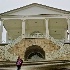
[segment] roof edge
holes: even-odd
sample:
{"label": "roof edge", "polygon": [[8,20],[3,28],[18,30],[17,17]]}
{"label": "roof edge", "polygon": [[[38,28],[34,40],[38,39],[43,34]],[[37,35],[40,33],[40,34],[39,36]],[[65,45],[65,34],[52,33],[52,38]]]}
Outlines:
{"label": "roof edge", "polygon": [[60,12],[65,14],[69,14],[70,12],[70,11],[68,11],[56,8],[44,5],[36,3],[31,3],[33,4],[26,5],[12,10],[4,12],[5,13],[0,13],[0,15],[3,15],[11,13],[15,11],[21,10],[22,8],[26,8],[30,7],[34,5],[35,7],[35,5],[39,6],[50,9],[55,10],[53,11],[57,10],[57,12]]}

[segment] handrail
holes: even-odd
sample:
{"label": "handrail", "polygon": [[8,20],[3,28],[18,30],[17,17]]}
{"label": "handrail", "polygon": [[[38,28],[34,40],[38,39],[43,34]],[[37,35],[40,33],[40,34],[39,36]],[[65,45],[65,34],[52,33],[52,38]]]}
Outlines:
{"label": "handrail", "polygon": [[[8,45],[5,46],[6,49],[5,50],[6,51],[5,53],[7,53],[5,55],[6,56],[6,59],[9,59],[9,56],[11,60],[12,58],[14,58],[14,56],[15,54],[12,54],[10,52],[7,51],[9,48],[13,47],[16,43],[20,42],[22,40],[22,35],[20,36],[17,39],[13,40],[12,43],[9,43]],[[39,38],[47,38],[47,39],[50,39],[52,42],[55,43],[56,45],[61,46],[61,47],[65,45],[60,40],[55,39],[52,37],[50,35],[46,37],[46,35],[44,34],[42,35],[42,37],[39,37]],[[29,35],[29,36],[25,36],[25,39],[26,37],[28,38],[29,37],[32,38],[32,36]],[[34,38],[36,38],[36,36]],[[12,56],[12,58],[10,56]],[[16,55],[15,57],[17,57]],[[7,54],[9,54],[7,55]],[[37,38],[38,38],[38,37]]]}
{"label": "handrail", "polygon": [[5,46],[8,47],[6,46],[10,47],[14,46],[14,45],[22,40],[22,35],[20,35],[20,36],[11,42],[7,45]]}

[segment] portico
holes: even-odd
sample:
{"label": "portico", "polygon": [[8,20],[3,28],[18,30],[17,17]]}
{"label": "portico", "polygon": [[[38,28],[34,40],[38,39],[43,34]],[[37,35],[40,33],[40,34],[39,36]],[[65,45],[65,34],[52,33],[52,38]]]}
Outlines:
{"label": "portico", "polygon": [[[9,43],[6,47],[5,45],[6,50],[4,49],[3,49],[5,53],[4,56],[6,56],[5,59],[13,60],[11,59],[15,60],[19,55],[22,56],[23,60],[28,59],[26,58],[31,58],[35,55],[33,54],[38,54],[38,51],[42,57],[42,55],[44,55],[44,59],[49,60],[60,59],[64,59],[64,56],[65,57],[65,59],[69,59],[70,59],[68,55],[66,54],[70,53],[70,51],[68,51],[70,40],[70,18],[69,11],[65,11],[49,7],[34,3],[24,7],[21,7],[21,8],[10,11],[0,14],[1,21],[3,26],[4,26],[7,32],[7,38],[6,36],[7,43]],[[30,49],[33,48],[33,50],[36,50],[36,52],[34,53],[31,52],[35,52]],[[29,50],[30,51],[28,54],[27,48],[29,48]],[[66,45],[63,43],[67,42],[68,44]],[[25,55],[25,53],[27,54],[29,55]],[[40,48],[37,48],[38,46]],[[28,47],[32,47],[31,48],[30,48]],[[35,46],[36,48],[34,48]],[[67,56],[66,58],[65,56]]]}
{"label": "portico", "polygon": [[[66,41],[70,40],[70,37],[68,40],[67,29],[69,33],[69,27],[70,29],[69,23],[69,19],[66,18],[69,16],[64,16],[66,17],[62,18],[63,16],[58,17],[56,14],[56,17],[55,17],[51,15],[49,17],[45,16],[47,17],[43,17],[46,15],[43,16],[37,16],[36,18],[36,16],[21,18],[21,20],[18,16],[17,18],[12,17],[14,18],[9,18],[5,17],[7,18],[2,18],[4,27],[6,28],[8,36],[8,41],[9,39],[13,40],[17,38],[21,35],[22,35],[22,38],[49,38],[49,35],[55,38],[56,39],[64,40],[63,39]],[[32,33],[36,32],[35,35]]]}

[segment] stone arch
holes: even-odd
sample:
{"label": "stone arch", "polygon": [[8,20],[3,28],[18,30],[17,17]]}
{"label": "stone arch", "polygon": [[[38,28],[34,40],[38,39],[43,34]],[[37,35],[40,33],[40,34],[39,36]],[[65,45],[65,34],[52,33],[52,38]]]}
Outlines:
{"label": "stone arch", "polygon": [[24,60],[28,60],[32,58],[33,56],[37,56],[39,58],[40,56],[41,59],[45,59],[45,51],[43,50],[44,49],[37,45],[33,45],[28,47],[27,47],[25,52],[24,59]]}

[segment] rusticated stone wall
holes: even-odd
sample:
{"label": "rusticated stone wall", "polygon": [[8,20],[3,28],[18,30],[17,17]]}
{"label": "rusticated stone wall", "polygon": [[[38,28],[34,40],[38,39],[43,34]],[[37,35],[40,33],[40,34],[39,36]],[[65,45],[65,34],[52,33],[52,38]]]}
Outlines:
{"label": "rusticated stone wall", "polygon": [[[19,43],[17,43],[15,45],[6,50],[5,50],[6,49],[5,46],[2,47],[2,46],[0,46],[0,60],[7,60],[8,59],[8,60],[12,60],[12,61],[14,60],[17,59],[17,56],[19,56],[20,54],[21,58],[23,58],[24,61],[24,55],[25,55],[25,53],[28,47],[32,46],[32,45],[37,45],[44,49],[43,50],[45,51],[45,58],[46,60],[70,60],[70,45],[69,44],[65,44],[64,46],[57,46],[55,43],[52,42],[53,42],[47,39],[23,39]],[[7,51],[9,51],[7,52]],[[10,52],[8,53],[8,52]],[[16,58],[14,59],[14,58]],[[7,57],[7,58],[6,57]],[[6,59],[5,58],[6,58]]]}
{"label": "rusticated stone wall", "polygon": [[0,61],[4,61],[5,59],[5,47],[4,46],[0,46]]}
{"label": "rusticated stone wall", "polygon": [[36,45],[40,46],[42,48],[43,48],[44,52],[45,50],[45,54],[48,53],[49,55],[44,57],[47,59],[48,56],[49,58],[50,54],[51,53],[55,51],[58,51],[60,48],[60,46],[58,46],[51,41],[46,39],[24,39],[26,40],[23,39],[22,41],[14,45],[16,46],[13,47],[8,49],[8,50],[11,54],[15,54],[14,53],[18,56],[20,55],[24,60],[24,56],[25,54],[26,48],[30,47],[28,46]]}

